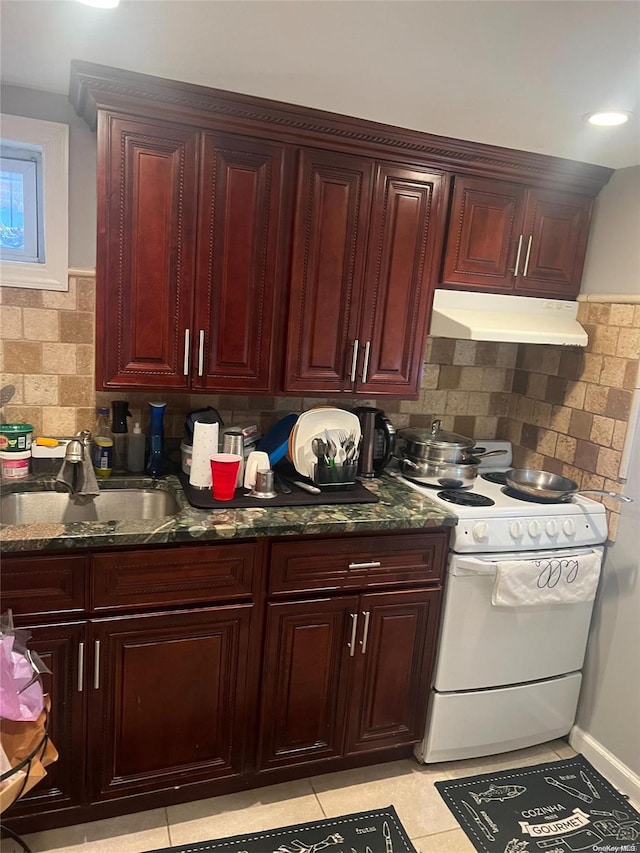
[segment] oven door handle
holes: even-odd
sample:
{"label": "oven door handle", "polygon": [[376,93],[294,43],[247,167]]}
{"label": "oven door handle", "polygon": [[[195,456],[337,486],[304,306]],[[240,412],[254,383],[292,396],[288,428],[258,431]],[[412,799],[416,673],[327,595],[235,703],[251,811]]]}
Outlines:
{"label": "oven door handle", "polygon": [[602,555],[602,548],[578,547],[574,548],[568,548],[548,549],[540,551],[528,551],[524,550],[516,553],[511,552],[498,555],[492,554],[490,558],[479,556],[466,556],[454,555],[456,568],[467,570],[475,575],[483,574],[488,575],[495,574],[498,562],[507,561],[515,561],[530,562],[531,560],[562,556],[563,559],[575,557],[580,557],[596,553]]}

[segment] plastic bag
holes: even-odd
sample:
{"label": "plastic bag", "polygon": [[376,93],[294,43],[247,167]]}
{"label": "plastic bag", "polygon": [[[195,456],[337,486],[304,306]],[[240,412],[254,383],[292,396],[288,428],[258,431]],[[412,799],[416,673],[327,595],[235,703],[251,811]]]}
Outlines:
{"label": "plastic bag", "polygon": [[9,611],[0,618],[0,718],[16,721],[34,721],[38,719],[44,707],[43,691],[40,677],[43,672],[49,672],[38,656],[27,648],[27,642],[31,634],[27,632],[14,629],[11,612]]}

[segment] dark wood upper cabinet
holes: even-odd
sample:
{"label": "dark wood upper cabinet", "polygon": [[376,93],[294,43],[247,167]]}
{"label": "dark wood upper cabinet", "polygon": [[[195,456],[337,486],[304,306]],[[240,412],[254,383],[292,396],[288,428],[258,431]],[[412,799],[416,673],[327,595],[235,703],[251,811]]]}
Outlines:
{"label": "dark wood upper cabinet", "polygon": [[477,289],[497,289],[512,290],[514,285],[514,271],[518,240],[522,225],[524,210],[525,188],[517,184],[473,178],[456,178],[450,210],[442,280],[446,284],[458,284]]}
{"label": "dark wood upper cabinet", "polygon": [[525,263],[517,288],[522,294],[562,296],[568,299],[575,298],[579,291],[586,251],[592,205],[592,199],[579,195],[543,190],[529,190],[524,233],[529,235]]}
{"label": "dark wood upper cabinet", "polygon": [[194,389],[234,391],[239,389],[275,393],[274,345],[277,341],[276,300],[277,285],[282,282],[280,243],[282,222],[281,195],[285,152],[283,147],[256,139],[246,139],[207,133],[203,136],[195,294],[194,334],[197,352],[192,370]]}
{"label": "dark wood upper cabinet", "polygon": [[[484,289],[490,292],[571,298],[579,291],[592,201],[614,171],[600,166],[433,135],[290,104],[74,61],[71,68],[70,99],[79,115],[98,130],[97,388],[204,392],[417,397],[434,287]],[[442,199],[454,181],[448,215]]]}
{"label": "dark wood upper cabinet", "polygon": [[351,390],[358,353],[357,343],[359,311],[366,249],[373,166],[371,160],[323,151],[303,151],[300,156],[293,241],[285,390],[289,392],[338,392]]}
{"label": "dark wood upper cabinet", "polygon": [[283,147],[256,139],[199,133],[195,130],[108,115],[100,137],[99,160],[108,165],[100,179],[99,192],[104,214],[99,224],[97,374],[100,387],[144,387],[171,390],[200,390],[276,392],[275,346],[279,343],[275,313],[277,284],[282,282],[280,242]]}
{"label": "dark wood upper cabinet", "polygon": [[579,291],[589,229],[592,199],[576,193],[536,189],[519,184],[482,178],[456,177],[454,184],[447,229],[447,240],[441,276],[442,285],[461,289],[486,290],[490,292],[573,299]]}
{"label": "dark wood upper cabinet", "polygon": [[433,275],[441,246],[442,228],[441,208],[443,176],[425,171],[393,164],[379,164],[377,170],[359,332],[362,359],[354,388],[356,392],[378,396],[402,394],[407,397],[418,395],[427,329],[432,299]]}
{"label": "dark wood upper cabinet", "polygon": [[305,151],[300,166],[294,237],[285,391],[415,396],[418,392],[431,298],[432,273],[440,240],[440,208],[443,176],[394,164],[376,164],[367,159]]}
{"label": "dark wood upper cabinet", "polygon": [[101,114],[98,129],[98,222],[96,356],[96,374],[99,387],[159,387],[176,390],[188,389],[189,331],[192,314],[196,214],[197,136],[192,130],[167,123]]}

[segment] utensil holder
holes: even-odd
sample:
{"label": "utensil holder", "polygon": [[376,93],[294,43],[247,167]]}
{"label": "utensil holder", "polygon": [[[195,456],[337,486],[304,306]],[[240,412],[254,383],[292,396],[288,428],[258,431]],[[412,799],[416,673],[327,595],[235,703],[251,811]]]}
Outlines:
{"label": "utensil holder", "polygon": [[346,490],[353,489],[356,481],[357,464],[328,466],[317,464],[313,466],[313,477],[314,481],[322,490],[331,491]]}

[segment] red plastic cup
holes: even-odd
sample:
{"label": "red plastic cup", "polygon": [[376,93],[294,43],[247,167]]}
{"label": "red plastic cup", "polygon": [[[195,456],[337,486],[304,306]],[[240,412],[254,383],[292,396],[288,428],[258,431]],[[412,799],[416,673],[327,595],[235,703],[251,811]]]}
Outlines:
{"label": "red plastic cup", "polygon": [[238,455],[227,453],[218,453],[210,457],[213,496],[215,500],[225,501],[233,499],[235,491],[238,473],[242,457]]}

